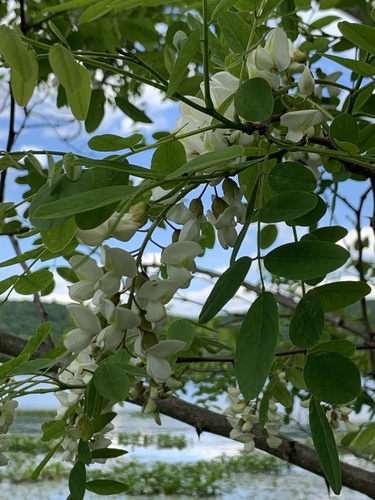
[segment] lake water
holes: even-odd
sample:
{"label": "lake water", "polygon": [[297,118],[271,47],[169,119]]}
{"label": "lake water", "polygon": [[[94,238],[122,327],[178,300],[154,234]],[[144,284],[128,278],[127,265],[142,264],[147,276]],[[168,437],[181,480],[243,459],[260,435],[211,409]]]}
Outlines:
{"label": "lake water", "polygon": [[[209,460],[224,454],[232,456],[239,454],[242,449],[243,445],[228,439],[205,433],[198,438],[194,429],[182,423],[167,417],[162,416],[163,426],[157,426],[152,418],[139,417],[139,408],[129,404],[119,409],[119,413],[114,421],[116,434],[123,432],[128,434],[139,432],[146,434],[168,433],[172,436],[178,436],[185,435],[189,446],[181,451],[177,449],[157,449],[153,447],[127,447],[129,454],[121,458],[126,468],[126,461],[136,459],[141,462],[161,461],[170,462],[195,462],[202,459]],[[345,488],[339,497],[335,495],[328,496],[323,479],[296,467],[292,466],[275,475],[263,473],[236,474],[226,491],[220,498],[227,500],[326,500],[334,498],[345,500],[364,500],[370,498],[364,495]],[[53,481],[49,482],[12,484],[4,480],[0,485],[0,500],[28,498],[34,500],[65,500],[68,495],[67,481]],[[39,419],[29,417],[26,422],[23,418],[14,423],[13,433],[31,435],[40,432]],[[147,498],[155,500],[186,500],[190,498],[182,495],[176,496],[144,496],[140,497],[121,494],[108,497],[114,500],[122,499],[143,500]],[[88,492],[84,500],[98,500],[100,496]]]}

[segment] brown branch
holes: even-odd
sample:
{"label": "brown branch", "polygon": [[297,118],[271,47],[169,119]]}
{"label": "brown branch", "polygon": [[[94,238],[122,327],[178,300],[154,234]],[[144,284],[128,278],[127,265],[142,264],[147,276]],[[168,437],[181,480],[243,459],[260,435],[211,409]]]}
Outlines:
{"label": "brown branch", "polygon": [[[339,315],[331,313],[325,313],[325,319],[334,326],[342,328],[354,334],[366,339],[366,331],[363,325]],[[278,292],[273,292],[277,303],[287,308],[294,309],[297,307],[297,303],[292,299]],[[205,274],[213,278],[219,278],[222,273],[198,267],[196,269],[197,273]],[[262,288],[245,281],[242,285],[246,290],[254,292],[258,295],[262,292]]]}
{"label": "brown branch", "polygon": [[[200,435],[203,432],[208,432],[220,436],[228,438],[232,428],[227,419],[224,415],[203,408],[175,397],[171,397],[167,399],[161,399],[156,401],[159,411],[163,414],[185,423],[195,428]],[[265,452],[320,476],[324,477],[318,458],[314,449],[299,442],[282,435],[277,436],[282,440],[281,446],[276,449],[270,448],[259,426],[254,426],[252,431],[255,436],[254,440],[257,448]],[[367,495],[371,498],[375,498],[374,489],[374,473],[348,464],[340,461],[343,479],[342,481],[344,486]],[[140,406],[144,404],[144,398],[139,398],[130,402]],[[326,487],[322,482],[322,488]]]}

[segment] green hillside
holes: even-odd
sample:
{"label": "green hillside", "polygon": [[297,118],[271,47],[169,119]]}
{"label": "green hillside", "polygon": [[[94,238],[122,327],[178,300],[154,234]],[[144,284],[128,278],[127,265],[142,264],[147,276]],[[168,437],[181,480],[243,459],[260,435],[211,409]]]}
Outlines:
{"label": "green hillside", "polygon": [[[0,307],[0,332],[9,333],[26,338],[33,334],[41,322],[34,303],[29,301],[8,301]],[[57,303],[46,303],[44,306],[50,320],[53,324],[52,334],[56,340],[61,338],[65,330],[72,326],[72,322],[65,306]]]}

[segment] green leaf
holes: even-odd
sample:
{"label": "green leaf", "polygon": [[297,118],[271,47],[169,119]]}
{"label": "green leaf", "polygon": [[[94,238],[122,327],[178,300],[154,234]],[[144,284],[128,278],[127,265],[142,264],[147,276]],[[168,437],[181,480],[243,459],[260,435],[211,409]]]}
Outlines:
{"label": "green leaf", "polygon": [[86,485],[86,467],[84,463],[78,460],[73,466],[69,476],[69,489],[72,499],[77,500],[83,500],[85,495]]}
{"label": "green leaf", "polygon": [[96,130],[102,121],[104,116],[105,110],[104,110],[106,99],[103,90],[100,88],[92,90],[87,116],[85,120],[85,128],[87,133],[91,133]]}
{"label": "green leaf", "polygon": [[278,380],[273,384],[271,389],[270,390],[274,399],[286,408],[291,408],[293,405],[294,399],[292,395],[287,388],[285,384]]}
{"label": "green leaf", "polygon": [[206,153],[195,158],[194,158],[183,165],[171,174],[167,175],[166,180],[170,180],[175,179],[181,176],[187,176],[217,165],[226,164],[244,155],[244,148],[238,144],[233,146],[230,146],[225,149]]}
{"label": "green leaf", "polygon": [[88,442],[83,440],[84,439],[80,439],[78,445],[78,450],[77,457],[79,461],[80,461],[86,465],[88,465],[92,463],[92,456],[90,448]]}
{"label": "green leaf", "polygon": [[31,295],[36,293],[48,287],[53,280],[53,273],[47,269],[40,269],[40,270],[23,275],[18,279],[14,287],[16,292],[22,295]]}
{"label": "green leaf", "polygon": [[333,432],[329,424],[326,416],[320,404],[313,396],[310,400],[309,411],[309,420],[312,437],[317,454],[325,476],[330,486],[336,495],[339,495],[341,490],[341,472],[339,459],[334,437]]}
{"label": "green leaf", "polygon": [[265,120],[271,116],[274,105],[272,90],[267,81],[262,78],[253,78],[246,81],[240,86],[235,94],[234,101],[234,106],[238,114],[246,120],[254,122]]}
{"label": "green leaf", "polygon": [[298,218],[310,212],[317,205],[317,195],[303,191],[292,190],[294,191],[289,191],[283,192],[270,199],[260,210],[258,214],[258,221],[266,223],[274,223],[284,221],[290,221]]}
{"label": "green leaf", "polygon": [[375,428],[373,425],[372,427],[368,427],[362,430],[358,436],[356,438],[353,444],[355,447],[360,448],[366,448],[370,445],[372,445],[372,442],[375,438]]}
{"label": "green leaf", "polygon": [[92,420],[93,433],[94,432],[95,433],[99,432],[117,416],[117,412],[106,412],[99,415]]}
{"label": "green leaf", "polygon": [[310,352],[325,351],[334,351],[339,353],[346,357],[350,357],[354,355],[356,351],[356,346],[351,341],[344,339],[340,339],[336,340],[333,340],[316,345]]}
{"label": "green leaf", "polygon": [[247,46],[251,31],[251,26],[239,15],[231,11],[227,11],[221,15],[218,20],[218,23],[225,39],[230,47],[234,53],[242,53],[247,50]]}
{"label": "green leaf", "polygon": [[80,26],[84,24],[98,19],[102,17],[112,11],[114,7],[114,2],[109,2],[106,0],[100,0],[102,1],[96,2],[85,10],[81,16],[79,20],[79,24]]}
{"label": "green leaf", "polygon": [[35,352],[43,342],[50,333],[53,325],[50,321],[46,321],[37,327],[36,334],[29,339],[26,345],[21,352],[21,355],[25,354],[29,354],[30,356],[35,353]]}
{"label": "green leaf", "polygon": [[167,95],[169,97],[173,96],[182,80],[186,77],[188,67],[190,62],[194,57],[196,53],[199,48],[200,42],[200,29],[194,29],[189,35],[186,41],[178,55],[172,70],[168,84]]}
{"label": "green leaf", "polygon": [[311,226],[317,223],[325,214],[327,210],[327,206],[323,199],[319,195],[313,194],[316,198],[317,203],[313,209],[309,212],[304,215],[293,220],[293,224],[305,227]]}
{"label": "green leaf", "polygon": [[167,339],[180,340],[186,343],[184,350],[188,349],[195,337],[193,325],[189,320],[185,319],[177,319],[169,326],[167,334]]}
{"label": "green leaf", "polygon": [[205,323],[212,319],[227,303],[236,293],[246,277],[251,265],[252,261],[249,257],[242,257],[236,261],[223,273],[215,284],[202,308],[199,318],[199,323]]}
{"label": "green leaf", "polygon": [[103,459],[116,458],[120,456],[122,456],[128,453],[126,450],[113,448],[104,448],[100,449],[96,449],[92,451],[92,458],[95,459]]}
{"label": "green leaf", "polygon": [[24,354],[12,359],[11,359],[0,365],[0,380],[4,379],[5,377],[19,366],[25,363],[29,360],[30,355],[28,354]]}
{"label": "green leaf", "polygon": [[53,421],[44,422],[42,425],[43,436],[42,436],[40,441],[47,442],[53,439],[57,439],[64,436],[67,423],[63,420],[51,420]]}
{"label": "green leaf", "polygon": [[316,180],[314,175],[311,170],[304,165],[296,162],[288,161],[277,164],[268,175],[268,181],[271,188],[275,191],[279,193],[286,191],[295,190],[313,192],[316,187]]}
{"label": "green leaf", "polygon": [[209,23],[210,24],[224,11],[226,11],[235,4],[238,0],[220,0],[218,4],[215,7],[211,15],[211,17]]}
{"label": "green leaf", "polygon": [[324,326],[324,311],[318,294],[313,290],[311,290],[303,296],[293,314],[290,322],[289,333],[290,338],[293,344],[298,347],[307,348],[311,347],[319,341],[322,335]]}
{"label": "green leaf", "polygon": [[349,252],[340,246],[330,242],[320,241],[300,241],[302,242],[290,243],[281,246],[268,253],[264,259],[264,264],[267,270],[273,274],[294,280],[308,280],[321,277],[341,267],[346,262],[350,255]]}
{"label": "green leaf", "polygon": [[0,25],[0,52],[9,66],[17,72],[19,76],[25,81],[27,81],[35,76],[31,53],[26,47],[16,32],[4,24]]}
{"label": "green leaf", "polygon": [[91,78],[89,73],[87,69],[83,66],[79,64],[79,69],[81,77],[81,84],[78,90],[72,91],[66,88],[66,94],[69,106],[74,116],[77,120],[84,121],[88,114],[90,104],[91,96]]}
{"label": "green leaf", "polygon": [[355,47],[361,48],[366,51],[375,56],[375,28],[361,24],[352,23],[352,22],[343,21],[343,22],[338,23],[338,27],[343,36],[353,43]]}
{"label": "green leaf", "polygon": [[39,370],[43,370],[51,366],[54,363],[50,359],[44,358],[38,358],[40,359],[35,359],[22,364],[17,367],[11,372],[11,376],[20,375],[33,374]]}
{"label": "green leaf", "polygon": [[62,442],[58,442],[46,455],[36,468],[32,473],[30,477],[32,480],[36,480],[45,466],[54,455],[60,448]]}
{"label": "green leaf", "polygon": [[130,385],[129,379],[125,371],[116,363],[101,363],[95,372],[94,371],[93,382],[98,393],[107,399],[117,402],[125,399],[129,391]]}
{"label": "green leaf", "polygon": [[110,480],[106,480],[93,480],[86,483],[86,489],[99,495],[110,495],[123,493],[129,489],[129,486],[124,483],[118,481]]}
{"label": "green leaf", "polygon": [[31,72],[27,80],[21,77],[17,71],[12,67],[11,74],[11,86],[13,95],[15,100],[18,105],[23,107],[27,105],[33,94],[35,87],[37,83],[38,73],[38,63],[34,51],[28,48],[29,59],[31,67]]}
{"label": "green leaf", "polygon": [[80,66],[76,61],[72,53],[60,44],[56,44],[49,50],[49,60],[52,68],[62,86],[67,90],[74,92],[79,90],[82,84],[82,76]]}
{"label": "green leaf", "polygon": [[[331,226],[325,227],[318,228],[307,234],[317,237],[320,241],[328,241],[334,243],[344,238],[348,234],[348,230],[346,228],[339,226]],[[301,240],[304,238],[302,236]]]}
{"label": "green leaf", "polygon": [[270,247],[275,241],[277,237],[278,233],[278,230],[276,225],[272,224],[268,224],[262,228],[260,232],[260,248],[262,249],[266,249]]}
{"label": "green leaf", "polygon": [[172,142],[168,142],[157,147],[152,157],[151,164],[151,169],[157,172],[159,172],[167,176],[167,175],[172,173],[186,163],[186,151],[184,147],[180,141],[174,141]]}
{"label": "green leaf", "polygon": [[340,146],[340,143],[347,142],[347,143],[356,144],[359,138],[359,128],[357,122],[355,118],[349,114],[341,112],[335,118],[331,123],[329,133],[330,133],[330,137],[333,143]]}
{"label": "green leaf", "polygon": [[118,107],[121,111],[135,122],[148,123],[153,123],[153,121],[140,109],[123,97],[116,97],[115,101]]}
{"label": "green leaf", "polygon": [[78,213],[86,212],[90,210],[108,205],[115,201],[119,201],[128,197],[133,193],[135,188],[131,186],[107,186],[109,187],[99,188],[94,190],[72,195],[45,205],[43,205],[36,209],[35,216],[41,219],[53,219],[61,217],[69,217]]}
{"label": "green leaf", "polygon": [[315,288],[315,290],[319,295],[325,312],[335,311],[348,306],[357,302],[371,292],[371,287],[367,284],[363,282],[347,281],[342,281],[334,283],[329,283]]}
{"label": "green leaf", "polygon": [[101,151],[117,151],[125,149],[131,148],[143,140],[143,135],[138,133],[132,135],[128,137],[123,137],[112,134],[107,134],[99,135],[94,137],[89,140],[88,145],[92,150]]}
{"label": "green leaf", "polygon": [[56,253],[61,251],[71,242],[75,235],[77,230],[77,227],[75,223],[74,217],[72,217],[61,224],[49,229],[41,229],[41,236],[45,245],[51,252]]}
{"label": "green leaf", "polygon": [[349,69],[355,73],[365,77],[371,77],[375,75],[375,67],[363,61],[357,61],[357,60],[340,57],[324,53],[318,54],[337,63],[344,67]]}
{"label": "green leaf", "polygon": [[253,399],[260,393],[269,374],[270,369],[273,362],[278,338],[278,309],[276,301],[273,295],[269,292],[263,292],[253,303],[246,315],[240,330],[237,342],[235,357],[235,372],[238,382],[240,390],[246,399]]}
{"label": "green leaf", "polygon": [[355,399],[358,395],[361,389],[361,381],[359,371],[355,363],[348,358],[337,352],[333,351],[316,351],[307,355],[303,374],[308,390],[318,399],[333,404],[342,404],[347,403]]}
{"label": "green leaf", "polygon": [[0,281],[0,294],[2,294],[7,290],[17,281],[18,277],[18,275],[13,275]]}

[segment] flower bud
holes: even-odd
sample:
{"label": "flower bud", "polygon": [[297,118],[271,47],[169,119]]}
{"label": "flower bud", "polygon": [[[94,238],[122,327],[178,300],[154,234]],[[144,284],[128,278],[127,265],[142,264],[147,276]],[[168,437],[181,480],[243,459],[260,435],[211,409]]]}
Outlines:
{"label": "flower bud", "polygon": [[132,220],[135,222],[140,224],[140,227],[144,226],[147,223],[148,219],[147,211],[148,205],[144,202],[140,202],[130,207],[129,212],[132,216]]}
{"label": "flower bud", "polygon": [[196,198],[192,200],[189,205],[189,210],[194,214],[197,219],[201,218],[204,214],[204,207],[201,199],[200,198]]}
{"label": "flower bud", "polygon": [[301,94],[305,96],[307,96],[311,95],[314,91],[315,85],[315,81],[310,70],[308,66],[306,65],[302,74],[298,82],[298,88]]}
{"label": "flower bud", "polygon": [[228,203],[222,198],[216,196],[213,200],[212,205],[212,212],[217,219],[218,219],[221,214],[229,207]]}

